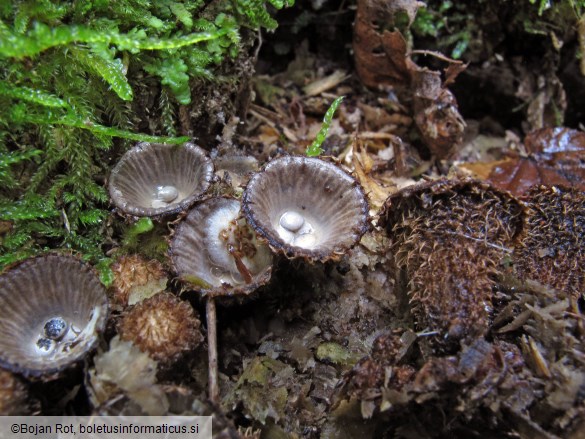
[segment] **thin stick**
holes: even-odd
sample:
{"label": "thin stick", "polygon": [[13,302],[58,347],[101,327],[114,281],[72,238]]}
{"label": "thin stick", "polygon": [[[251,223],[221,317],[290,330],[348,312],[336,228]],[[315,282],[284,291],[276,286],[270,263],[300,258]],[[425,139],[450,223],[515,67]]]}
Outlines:
{"label": "thin stick", "polygon": [[463,63],[460,61],[449,58],[438,52],[427,50],[413,50],[409,53],[414,54],[418,54],[432,56],[443,61],[451,63]]}
{"label": "thin stick", "polygon": [[209,297],[206,305],[207,323],[208,353],[208,378],[209,400],[215,404],[219,403],[218,367],[217,352],[217,326],[215,301],[213,297]]}

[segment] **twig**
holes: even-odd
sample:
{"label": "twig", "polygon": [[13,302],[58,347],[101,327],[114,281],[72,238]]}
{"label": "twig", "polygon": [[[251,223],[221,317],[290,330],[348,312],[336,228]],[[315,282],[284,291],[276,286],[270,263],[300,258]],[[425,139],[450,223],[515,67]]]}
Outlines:
{"label": "twig", "polygon": [[413,50],[410,52],[412,55],[416,54],[432,56],[443,61],[450,63],[461,63],[461,61],[449,58],[438,52],[427,50]]}
{"label": "twig", "polygon": [[219,404],[218,366],[217,353],[217,325],[215,301],[213,297],[209,297],[206,304],[207,324],[208,352],[208,380],[209,398],[212,403]]}

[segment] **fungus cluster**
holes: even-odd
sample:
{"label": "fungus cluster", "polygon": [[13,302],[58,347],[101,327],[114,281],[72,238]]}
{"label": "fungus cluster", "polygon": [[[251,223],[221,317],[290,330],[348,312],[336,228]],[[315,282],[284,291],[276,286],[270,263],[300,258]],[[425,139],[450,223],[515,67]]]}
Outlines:
{"label": "fungus cluster", "polygon": [[[368,205],[362,189],[353,177],[334,164],[316,158],[284,157],[273,160],[257,171],[257,161],[248,157],[217,158],[218,172],[223,172],[225,182],[236,185],[230,193],[238,194],[238,187],[246,184],[242,200],[209,194],[214,179],[214,165],[203,149],[189,143],[180,146],[140,143],[125,154],[113,169],[108,184],[111,198],[119,213],[126,217],[150,217],[160,220],[180,214],[168,247],[173,270],[182,281],[206,297],[211,401],[218,399],[215,298],[247,295],[268,282],[271,276],[274,253],[284,254],[288,258],[300,257],[311,262],[336,260],[357,242],[368,227]],[[28,377],[52,378],[68,366],[82,359],[96,344],[98,335],[105,327],[108,311],[106,291],[92,269],[74,257],[48,255],[27,260],[0,276],[0,366]],[[119,335],[112,342],[113,349],[121,349],[128,354],[136,347],[155,362],[140,360],[152,383],[157,365],[170,366],[201,343],[200,322],[191,304],[166,291],[167,276],[161,263],[131,255],[120,257],[112,267],[114,282],[109,292],[117,315],[115,326]],[[96,403],[103,404],[123,390],[131,398],[146,391],[142,382],[128,384],[124,374],[120,375],[111,355],[106,352],[96,357],[94,370],[90,373]],[[142,409],[156,414],[159,397],[151,392]],[[13,388],[20,392],[17,382]]]}
{"label": "fungus cluster", "polygon": [[[284,157],[270,162],[259,172],[252,175],[245,188],[242,202],[228,197],[213,197],[195,205],[176,227],[170,243],[169,252],[174,270],[184,282],[207,297],[207,310],[210,399],[218,400],[215,314],[215,297],[231,297],[249,294],[270,280],[272,268],[272,250],[290,257],[302,257],[311,261],[324,261],[338,258],[354,245],[368,228],[368,205],[362,189],[353,178],[336,166],[323,160],[300,157]],[[225,160],[217,167],[226,168],[238,177],[237,182],[245,181],[240,168],[248,169],[256,163],[244,160]]]}
{"label": "fungus cluster", "polygon": [[[180,279],[207,298],[207,328],[209,343],[210,397],[214,402],[218,399],[215,307],[214,298],[247,295],[270,280],[274,252],[311,261],[336,260],[357,242],[368,227],[368,205],[362,189],[352,177],[334,164],[316,158],[284,157],[271,161],[248,180],[241,204],[238,199],[206,194],[214,178],[212,162],[201,148],[189,143],[179,146],[141,143],[126,153],[112,171],[108,182],[112,201],[122,216],[149,216],[160,220],[164,216],[185,213],[177,222],[168,248],[173,269]],[[28,377],[48,377],[81,359],[95,346],[98,334],[104,330],[108,311],[106,292],[91,268],[73,257],[48,255],[25,261],[0,277],[0,365]],[[115,320],[121,342],[130,342],[160,365],[169,366],[201,344],[200,322],[192,305],[165,291],[167,278],[162,264],[135,256],[121,256],[112,267],[116,279],[110,291],[113,302],[121,313]],[[126,385],[125,379],[103,365],[101,359],[111,358],[105,353],[95,360],[96,369],[91,374],[100,403],[112,396],[110,386],[131,394],[143,392],[142,386]],[[239,185],[247,181],[251,170],[257,170],[257,161],[244,158],[218,160],[228,181]],[[153,412],[158,397],[153,394],[147,412]]]}

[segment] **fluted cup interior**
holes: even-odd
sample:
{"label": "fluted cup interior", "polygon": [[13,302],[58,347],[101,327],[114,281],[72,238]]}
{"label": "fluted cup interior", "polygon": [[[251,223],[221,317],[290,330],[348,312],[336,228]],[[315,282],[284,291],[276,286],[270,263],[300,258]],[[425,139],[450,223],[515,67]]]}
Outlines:
{"label": "fluted cup interior", "polygon": [[41,376],[57,372],[85,356],[94,347],[99,332],[103,330],[107,316],[107,299],[105,291],[94,271],[84,263],[73,257],[56,255],[48,255],[27,260],[0,276],[0,364],[4,367],[27,376]]}
{"label": "fluted cup interior", "polygon": [[273,249],[280,251],[291,257],[303,257],[316,260],[324,260],[337,257],[345,252],[358,241],[368,227],[368,204],[362,188],[353,177],[334,164],[320,159],[296,156],[287,156],[272,161],[250,179],[243,196],[243,209],[248,221],[268,242]]}
{"label": "fluted cup interior", "polygon": [[109,179],[109,191],[113,202],[122,213],[138,216],[155,216],[174,213],[185,210],[196,201],[200,199],[208,188],[213,178],[213,165],[203,149],[191,143],[176,145],[140,143],[125,154],[113,169]]}

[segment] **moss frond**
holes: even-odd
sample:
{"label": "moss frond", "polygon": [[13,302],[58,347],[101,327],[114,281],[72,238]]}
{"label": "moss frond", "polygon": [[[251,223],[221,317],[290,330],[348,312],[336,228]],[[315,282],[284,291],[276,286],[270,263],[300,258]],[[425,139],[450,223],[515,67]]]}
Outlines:
{"label": "moss frond", "polygon": [[[6,265],[50,248],[67,248],[82,254],[85,259],[102,266],[103,280],[107,281],[109,259],[104,254],[104,235],[109,214],[108,195],[103,184],[112,157],[133,142],[183,143],[188,137],[177,137],[177,105],[191,102],[190,84],[193,80],[214,78],[214,69],[228,57],[236,56],[240,46],[240,27],[276,26],[267,8],[279,8],[289,4],[289,0],[221,0],[212,4],[203,0],[143,0],[79,2],[40,0],[21,0],[17,2],[0,2],[0,220],[7,223],[0,235],[0,269]],[[159,122],[147,132],[137,132],[137,127],[145,127],[132,112],[131,102],[151,92],[153,86],[160,89],[152,98],[161,115]],[[152,246],[158,251],[163,247],[157,244]]]}

